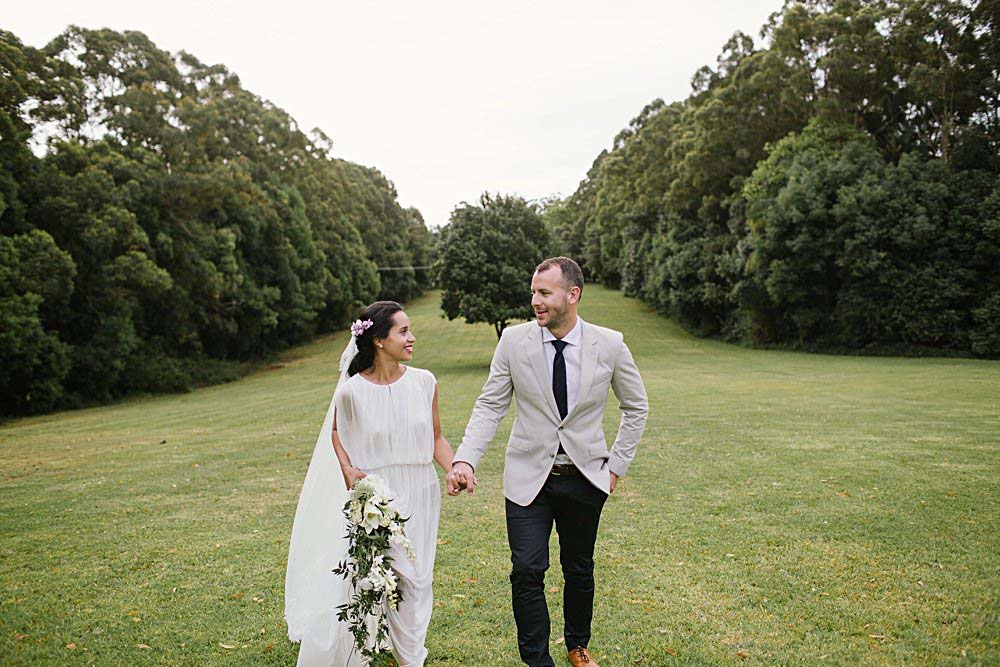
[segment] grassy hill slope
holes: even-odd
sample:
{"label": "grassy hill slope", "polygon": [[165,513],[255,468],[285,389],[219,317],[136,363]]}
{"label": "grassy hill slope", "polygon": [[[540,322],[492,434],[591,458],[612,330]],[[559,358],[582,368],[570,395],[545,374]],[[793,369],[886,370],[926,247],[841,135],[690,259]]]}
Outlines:
{"label": "grassy hill slope", "polygon": [[[597,551],[598,587],[593,653],[604,665],[802,665],[993,664],[1000,662],[997,554],[1000,549],[1000,363],[964,360],[837,357],[745,349],[693,338],[637,302],[600,287],[587,287],[582,305],[584,319],[624,331],[648,386],[652,412],[633,470],[606,507]],[[90,664],[291,665],[296,658],[282,622],[284,564],[295,504],[315,438],[336,380],[336,363],[346,339],[344,332],[292,351],[280,363],[230,385],[0,424],[0,662],[6,665]],[[480,469],[477,494],[444,501],[428,665],[518,665],[510,603],[500,470],[509,417]],[[496,339],[490,328],[443,320],[433,293],[408,307],[418,339],[414,363],[437,374],[444,430],[455,447],[483,381]],[[548,578],[556,639],[561,633],[561,577],[556,566]],[[612,396],[605,425],[611,442],[618,419]]]}

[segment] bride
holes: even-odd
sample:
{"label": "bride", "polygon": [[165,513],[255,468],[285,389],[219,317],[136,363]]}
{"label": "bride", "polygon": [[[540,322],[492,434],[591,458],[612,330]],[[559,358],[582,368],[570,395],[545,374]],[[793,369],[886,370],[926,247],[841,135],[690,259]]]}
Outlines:
{"label": "bride", "polygon": [[[394,494],[393,506],[409,518],[405,530],[417,557],[409,559],[400,545],[389,548],[402,599],[397,609],[387,613],[392,651],[400,667],[423,667],[427,654],[425,639],[433,606],[432,581],[441,496],[433,460],[447,473],[451,469],[453,450],[441,433],[435,377],[428,371],[402,365],[412,358],[414,338],[407,315],[396,301],[377,301],[366,308],[351,328],[352,336],[340,362],[341,375],[322,428],[306,476],[293,525],[286,576],[285,613],[291,641],[302,641],[297,664],[301,667],[354,667],[364,664],[347,625],[337,620],[336,607],[347,602],[352,592],[347,581],[331,572],[347,556],[346,520],[341,512],[349,489],[368,474],[379,474]],[[461,489],[449,485],[448,494],[457,495]]]}

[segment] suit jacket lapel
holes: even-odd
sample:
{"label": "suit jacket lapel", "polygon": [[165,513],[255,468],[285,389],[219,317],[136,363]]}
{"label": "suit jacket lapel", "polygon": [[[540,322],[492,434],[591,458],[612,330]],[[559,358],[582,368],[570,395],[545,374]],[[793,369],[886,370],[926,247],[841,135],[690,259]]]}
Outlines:
{"label": "suit jacket lapel", "polygon": [[592,385],[599,355],[598,339],[590,330],[590,325],[581,320],[581,370],[579,390],[576,403],[572,411],[567,416],[567,420],[576,413],[588,394]]}
{"label": "suit jacket lapel", "polygon": [[544,397],[554,419],[559,422],[559,413],[552,390],[548,367],[548,363],[542,341],[541,327],[537,326],[532,327],[526,342],[528,349],[528,360],[539,386],[539,390]]}

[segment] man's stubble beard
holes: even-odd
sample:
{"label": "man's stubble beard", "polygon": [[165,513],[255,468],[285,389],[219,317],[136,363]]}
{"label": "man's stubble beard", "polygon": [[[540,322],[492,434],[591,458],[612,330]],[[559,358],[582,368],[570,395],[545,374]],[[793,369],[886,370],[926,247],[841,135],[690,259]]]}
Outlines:
{"label": "man's stubble beard", "polygon": [[555,312],[551,307],[549,310],[549,323],[544,327],[551,331],[560,327],[565,323],[569,304],[567,299],[559,310]]}

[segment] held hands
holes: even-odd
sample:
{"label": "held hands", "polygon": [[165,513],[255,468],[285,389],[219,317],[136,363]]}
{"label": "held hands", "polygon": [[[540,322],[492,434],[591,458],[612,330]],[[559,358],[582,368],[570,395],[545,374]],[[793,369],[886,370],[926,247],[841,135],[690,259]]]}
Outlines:
{"label": "held hands", "polygon": [[468,463],[462,462],[455,462],[446,477],[447,493],[451,496],[458,496],[464,488],[471,495],[474,491],[477,481],[473,469]]}
{"label": "held hands", "polygon": [[342,473],[348,490],[352,490],[357,481],[366,477],[366,473],[350,465],[347,469],[342,469]]}

